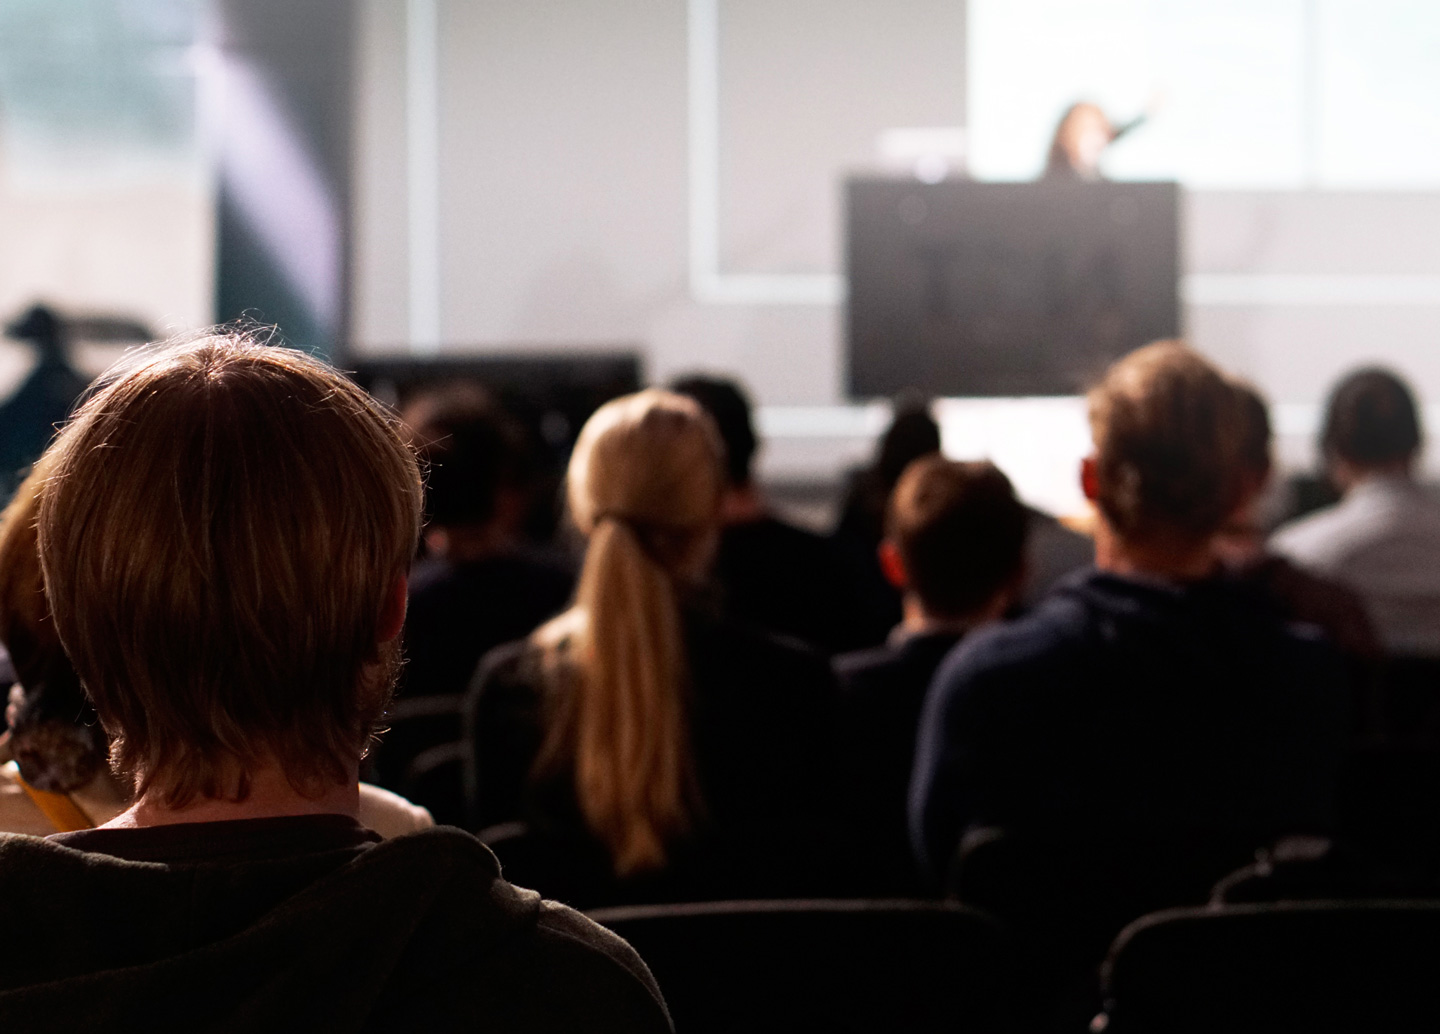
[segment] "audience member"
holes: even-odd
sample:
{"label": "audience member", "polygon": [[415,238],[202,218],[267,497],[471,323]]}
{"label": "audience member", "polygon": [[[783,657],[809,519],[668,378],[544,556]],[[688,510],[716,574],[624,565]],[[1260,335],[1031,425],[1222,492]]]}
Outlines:
{"label": "audience member", "polygon": [[884,536],[887,504],[898,480],[910,463],[920,457],[941,452],[940,429],[924,400],[898,400],[892,422],[879,441],[872,464],[850,475],[832,539],[853,570],[861,609],[857,617],[864,623],[868,636],[880,642],[902,619],[901,594],[879,565],[878,550]]}
{"label": "audience member", "polygon": [[476,783],[483,824],[525,820],[553,865],[556,894],[589,906],[604,901],[795,895],[823,885],[834,856],[824,851],[824,796],[834,792],[827,756],[835,683],[824,659],[710,616],[696,595],[715,553],[724,483],[722,444],[706,412],[685,396],[653,389],[610,402],[597,411],[580,433],[568,472],[570,515],[588,541],[574,606],[524,641],[495,651],[482,665],[473,694]]}
{"label": "audience member", "polygon": [[[1244,494],[1245,404],[1233,385],[1192,350],[1165,341],[1139,350],[1114,365],[1088,399],[1095,452],[1083,462],[1083,489],[1097,507],[1096,569],[1064,582],[1026,618],[973,633],[938,670],[922,716],[911,800],[911,829],[918,852],[933,874],[944,873],[966,831],[988,826],[1055,843],[1155,844],[1175,870],[1131,874],[1158,880],[1154,893],[1203,892],[1233,862],[1279,836],[1328,831],[1333,820],[1333,787],[1343,732],[1346,688],[1328,643],[1283,621],[1263,595],[1218,571],[1213,540]],[[1098,891],[1154,907],[1117,865],[1101,868]]]}
{"label": "audience member", "polygon": [[900,478],[888,505],[885,537],[878,550],[885,573],[902,596],[904,617],[885,646],[840,656],[834,662],[841,689],[839,756],[847,779],[842,791],[853,815],[854,849],[867,858],[860,872],[862,892],[869,896],[917,895],[923,892],[906,831],[906,799],[914,757],[916,731],[927,688],[940,661],[968,631],[1003,616],[1017,597],[1024,570],[1023,554],[1029,517],[1004,474],[990,463],[958,463],[933,455],[913,461]]}
{"label": "audience member", "polygon": [[4,327],[4,335],[31,344],[35,353],[36,363],[23,382],[0,406],[0,499],[8,499],[24,476],[28,466],[36,460],[53,436],[56,425],[65,420],[87,385],[87,378],[74,369],[69,356],[69,343],[66,323],[58,313],[46,305],[36,303]]}
{"label": "audience member", "polygon": [[6,929],[24,933],[0,963],[0,1026],[7,1030],[347,1028],[668,1030],[667,1012],[643,964],[625,944],[573,912],[501,881],[494,858],[468,834],[437,828],[385,842],[357,822],[357,768],[394,683],[405,604],[405,573],[416,548],[422,495],[418,467],[395,421],[350,382],[310,357],[223,332],[139,358],[87,401],[55,442],[38,499],[37,542],[51,619],[110,739],[111,762],[137,789],[129,810],[101,828],[38,838],[0,836],[0,886],[6,887]]}
{"label": "audience member", "polygon": [[675,381],[672,389],[695,400],[712,416],[724,442],[726,482],[721,508],[723,530],[714,571],[726,613],[766,631],[790,636],[830,653],[871,645],[883,638],[884,632],[865,628],[857,606],[858,592],[849,577],[843,555],[830,540],[785,522],[771,513],[753,475],[752,465],[757,446],[749,401],[733,381],[692,375]]}
{"label": "audience member", "polygon": [[[53,453],[41,456],[0,517],[0,639],[13,676],[6,713],[7,732],[0,736],[0,831],[43,835],[91,828],[113,820],[131,805],[132,787],[109,770],[109,743],[50,619],[38,554],[36,521],[39,489],[48,478]],[[359,788],[359,823],[387,838],[434,826],[430,813],[395,794],[362,781]]]}
{"label": "audience member", "polygon": [[1339,581],[1360,594],[1383,646],[1393,655],[1440,657],[1440,504],[1415,484],[1414,469],[1422,444],[1421,423],[1413,397],[1404,382],[1390,371],[1368,367],[1343,378],[1330,397],[1319,446],[1330,478],[1343,495],[1342,502],[1283,526],[1271,539],[1272,550],[1306,570]]}
{"label": "audience member", "polygon": [[1348,657],[1368,663],[1379,657],[1382,649],[1358,595],[1332,579],[1303,570],[1285,558],[1268,552],[1260,506],[1272,472],[1272,435],[1267,402],[1252,385],[1236,379],[1235,388],[1240,393],[1245,430],[1241,460],[1244,476],[1241,500],[1215,539],[1219,558],[1228,569],[1260,586],[1291,619],[1319,626]]}
{"label": "audience member", "polygon": [[432,410],[426,423],[414,428],[427,468],[427,556],[412,571],[405,638],[407,661],[401,689],[408,694],[463,693],[480,659],[492,647],[525,636],[565,607],[574,588],[573,574],[549,558],[522,547],[519,530],[528,503],[523,434],[497,407],[464,402]]}
{"label": "audience member", "polygon": [[405,635],[406,659],[398,694],[410,702],[374,756],[374,774],[389,786],[422,796],[446,822],[462,820],[459,780],[411,782],[409,764],[423,752],[460,739],[460,700],[481,658],[493,647],[525,636],[566,606],[574,587],[573,573],[555,559],[525,544],[520,530],[530,502],[525,432],[476,387],[430,393],[407,406],[411,430],[427,472],[425,554],[412,569]]}

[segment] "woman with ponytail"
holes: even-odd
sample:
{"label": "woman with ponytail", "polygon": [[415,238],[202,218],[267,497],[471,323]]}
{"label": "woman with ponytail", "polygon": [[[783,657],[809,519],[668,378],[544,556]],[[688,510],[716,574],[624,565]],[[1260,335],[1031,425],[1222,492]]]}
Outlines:
{"label": "woman with ponytail", "polygon": [[587,422],[576,444],[567,476],[568,512],[587,544],[573,606],[524,641],[497,649],[482,663],[470,694],[469,719],[476,749],[471,777],[481,825],[521,820],[529,824],[528,850],[543,858],[534,875],[539,890],[588,905],[627,899],[805,892],[814,867],[800,856],[823,840],[828,767],[823,756],[832,692],[828,665],[819,656],[722,623],[704,604],[704,586],[718,541],[724,450],[711,420],[692,400],[670,392],[650,390],[609,402]]}

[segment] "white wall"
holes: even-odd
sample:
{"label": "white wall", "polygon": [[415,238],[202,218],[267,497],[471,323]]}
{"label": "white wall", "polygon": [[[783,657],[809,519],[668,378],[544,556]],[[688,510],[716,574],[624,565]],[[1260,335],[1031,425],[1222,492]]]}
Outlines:
{"label": "white wall", "polygon": [[[889,126],[964,122],[964,3],[960,0],[566,0],[439,0],[441,345],[448,350],[639,345],[655,381],[696,366],[736,372],[767,406],[836,405],[843,393],[843,314],[835,301],[702,303],[692,299],[689,282],[692,205],[689,158],[687,6],[718,5],[718,250],[720,274],[761,274],[760,294],[839,267],[838,182],[846,171],[872,164],[875,134]],[[1190,195],[1185,211],[1186,331],[1198,346],[1255,381],[1278,403],[1315,404],[1340,372],[1361,360],[1394,363],[1431,399],[1440,394],[1440,194],[1210,192]],[[354,325],[357,348],[374,353],[404,348],[407,304],[404,134],[404,0],[366,0],[362,45]],[[1304,435],[1296,432],[1285,445],[1288,459],[1304,462]]]}

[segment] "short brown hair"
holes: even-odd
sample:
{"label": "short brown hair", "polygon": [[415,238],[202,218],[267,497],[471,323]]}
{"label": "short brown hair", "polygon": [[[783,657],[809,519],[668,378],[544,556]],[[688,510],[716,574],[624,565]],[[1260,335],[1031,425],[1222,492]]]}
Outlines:
{"label": "short brown hair", "polygon": [[1409,459],[1419,450],[1422,439],[1418,409],[1410,389],[1399,376],[1384,368],[1368,367],[1350,373],[1335,387],[1329,399],[1321,439],[1322,452],[1327,458],[1344,460],[1361,467],[1375,467]]}
{"label": "short brown hair", "polygon": [[1250,450],[1251,420],[1239,387],[1189,347],[1175,340],[1146,345],[1114,364],[1087,399],[1099,477],[1098,506],[1109,524],[1122,538],[1137,541],[1164,538],[1199,541],[1215,533],[1238,505],[1246,483],[1246,455]]}
{"label": "short brown hair", "polygon": [[935,454],[912,461],[899,479],[888,505],[885,531],[900,553],[910,586],[928,611],[948,617],[964,617],[985,605],[1021,571],[1030,515],[1015,495],[1009,479],[990,462],[954,462]]}
{"label": "short brown hair", "polygon": [[398,660],[398,644],[376,649],[381,608],[416,548],[421,500],[420,472],[396,419],[354,384],[320,361],[290,349],[265,345],[243,331],[223,330],[146,355],[112,378],[83,405],[50,448],[51,475],[41,491],[37,542],[54,623],[112,741],[112,764],[177,807],[197,797],[245,796],[251,767],[270,757],[302,793],[341,777],[361,755],[388,700]]}

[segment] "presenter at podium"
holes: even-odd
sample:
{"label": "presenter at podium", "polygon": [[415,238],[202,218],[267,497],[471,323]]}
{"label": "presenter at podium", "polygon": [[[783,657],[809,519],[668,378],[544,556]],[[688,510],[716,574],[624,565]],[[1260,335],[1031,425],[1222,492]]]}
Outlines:
{"label": "presenter at podium", "polygon": [[1125,134],[1136,128],[1146,120],[1147,115],[1143,114],[1117,127],[1097,104],[1083,101],[1072,104],[1062,116],[1053,135],[1043,175],[1044,179],[1071,179],[1086,182],[1097,182],[1103,179],[1098,164],[1106,148]]}

